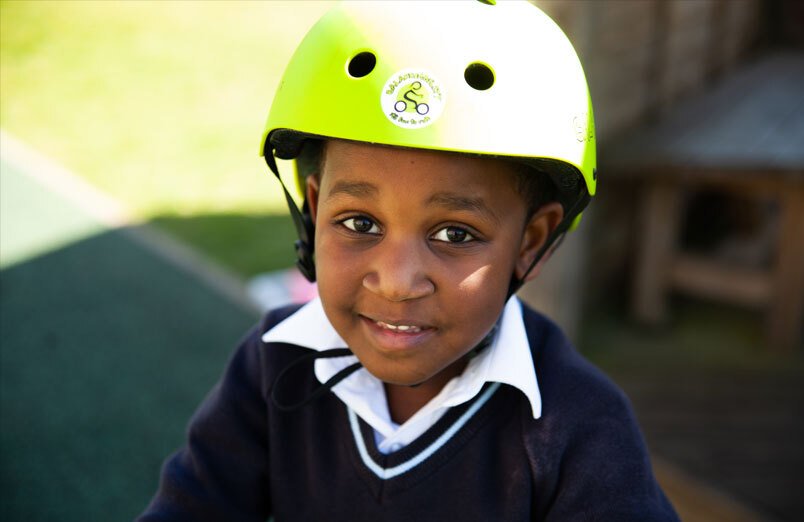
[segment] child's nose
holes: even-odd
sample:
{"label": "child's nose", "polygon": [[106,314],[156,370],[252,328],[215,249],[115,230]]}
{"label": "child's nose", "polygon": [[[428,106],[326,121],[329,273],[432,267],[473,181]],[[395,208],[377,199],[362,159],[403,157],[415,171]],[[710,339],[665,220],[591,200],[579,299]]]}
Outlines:
{"label": "child's nose", "polygon": [[421,251],[421,247],[405,241],[393,242],[386,238],[382,245],[372,251],[373,261],[371,269],[363,278],[363,286],[370,291],[390,301],[398,302],[425,297],[433,293],[436,287],[428,275],[426,253]]}

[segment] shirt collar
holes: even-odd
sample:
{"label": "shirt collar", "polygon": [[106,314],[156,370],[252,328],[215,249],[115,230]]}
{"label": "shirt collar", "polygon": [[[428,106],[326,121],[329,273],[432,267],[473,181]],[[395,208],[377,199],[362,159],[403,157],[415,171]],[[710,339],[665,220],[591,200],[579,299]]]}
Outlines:
{"label": "shirt collar", "polygon": [[266,343],[271,342],[279,342],[292,344],[318,351],[347,347],[345,342],[336,331],[329,321],[324,312],[320,297],[316,297],[262,335],[262,341]]}
{"label": "shirt collar", "polygon": [[[499,330],[492,344],[471,360],[463,374],[448,384],[447,396],[443,397],[445,406],[454,406],[469,400],[477,394],[486,382],[500,382],[517,388],[528,398],[534,419],[541,416],[541,398],[519,300],[514,296],[507,302],[502,315]],[[326,317],[319,297],[317,297],[262,335],[263,342],[283,342],[319,351],[347,346]],[[353,396],[362,388],[364,396],[367,391],[379,391],[380,400],[385,400],[380,381],[362,368],[333,388],[333,392],[353,408],[348,396]],[[320,359],[315,362],[315,373],[319,381],[324,382],[338,371],[356,361],[355,356],[331,359]],[[367,417],[374,417],[369,411],[376,408],[362,407],[355,411],[371,423]],[[382,424],[389,419],[376,419]]]}

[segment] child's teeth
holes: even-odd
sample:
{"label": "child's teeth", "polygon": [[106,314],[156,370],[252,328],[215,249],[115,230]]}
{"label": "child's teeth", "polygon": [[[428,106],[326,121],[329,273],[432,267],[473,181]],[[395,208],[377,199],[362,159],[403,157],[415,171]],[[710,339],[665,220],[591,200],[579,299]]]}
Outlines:
{"label": "child's teeth", "polygon": [[406,332],[417,333],[420,331],[420,327],[409,325],[394,325],[380,321],[377,321],[377,324],[383,328],[389,329],[389,330]]}

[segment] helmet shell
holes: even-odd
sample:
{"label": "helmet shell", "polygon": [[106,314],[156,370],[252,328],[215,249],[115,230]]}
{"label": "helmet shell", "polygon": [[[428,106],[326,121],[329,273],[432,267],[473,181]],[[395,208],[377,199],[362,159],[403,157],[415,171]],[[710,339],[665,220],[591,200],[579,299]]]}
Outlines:
{"label": "helmet shell", "polygon": [[325,14],[307,34],[290,61],[274,99],[262,139],[263,153],[271,153],[270,140],[274,132],[283,128],[305,134],[388,145],[561,162],[581,174],[590,195],[595,193],[596,146],[592,105],[584,73],[574,49],[562,30],[538,8],[526,2],[489,3],[473,0],[441,2],[373,1],[342,2]]}

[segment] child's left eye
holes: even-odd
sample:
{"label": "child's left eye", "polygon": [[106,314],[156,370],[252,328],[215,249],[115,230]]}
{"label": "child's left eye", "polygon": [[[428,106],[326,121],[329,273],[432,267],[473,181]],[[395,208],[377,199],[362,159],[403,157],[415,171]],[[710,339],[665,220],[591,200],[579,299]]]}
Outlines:
{"label": "child's left eye", "polygon": [[453,226],[448,226],[437,231],[432,237],[433,240],[454,243],[464,243],[474,241],[476,238],[464,228]]}

